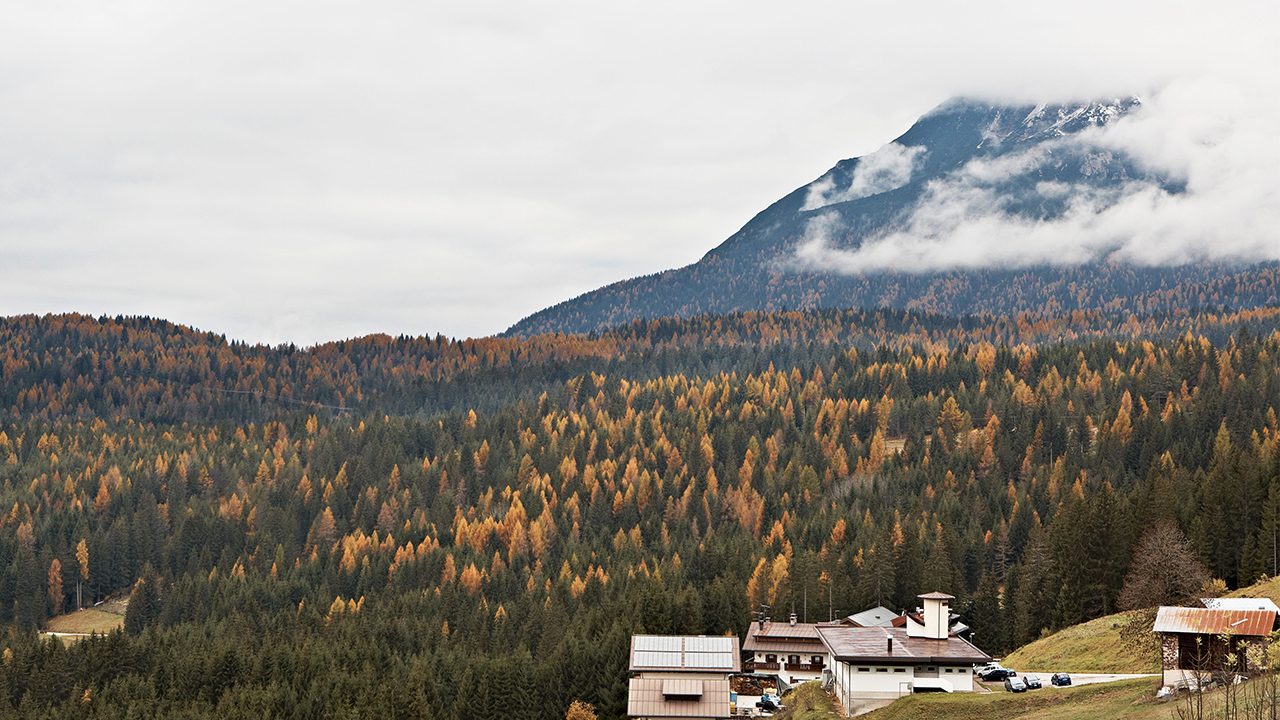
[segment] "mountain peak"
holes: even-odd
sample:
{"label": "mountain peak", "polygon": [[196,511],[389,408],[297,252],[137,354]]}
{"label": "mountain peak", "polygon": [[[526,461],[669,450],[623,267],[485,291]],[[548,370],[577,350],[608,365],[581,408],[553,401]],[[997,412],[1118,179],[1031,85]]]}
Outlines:
{"label": "mountain peak", "polygon": [[[1043,260],[1022,260],[1013,268],[959,269],[980,267],[968,257],[908,259],[883,239],[897,237],[910,246],[918,238],[937,238],[960,226],[971,229],[975,243],[1021,243],[1017,230],[995,241],[988,227],[1029,228],[1075,214],[1101,212],[1137,192],[1179,193],[1180,184],[1157,175],[1122,150],[1093,141],[1093,132],[1141,108],[1141,99],[1131,96],[1060,103],[1000,103],[964,97],[949,100],[920,118],[899,137],[870,154],[839,161],[825,173],[774,202],[693,265],[613,284],[544,310],[518,323],[507,332],[519,335],[550,331],[587,332],[645,318],[788,308],[838,307],[849,308],[883,307],[920,308],[951,314],[1023,312],[1039,309],[1046,295],[1073,284],[1113,284],[1105,292],[1146,293],[1202,274],[1207,283],[1217,270],[1160,267],[1142,268],[1076,257],[1074,270]],[[1002,284],[1017,274],[1023,287],[1015,296]],[[1064,295],[1059,302],[1064,308],[1079,300]]]}

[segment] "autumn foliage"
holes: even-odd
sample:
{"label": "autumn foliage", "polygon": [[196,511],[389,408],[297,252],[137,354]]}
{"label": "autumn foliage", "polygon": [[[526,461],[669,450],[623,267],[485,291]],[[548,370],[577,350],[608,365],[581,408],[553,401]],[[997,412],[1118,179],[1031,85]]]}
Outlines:
{"label": "autumn foliage", "polygon": [[[1104,312],[959,320],[891,311],[790,312],[635,323],[601,335],[477,340],[372,337],[306,349],[256,347],[146,319],[12,318],[0,323],[0,620],[18,630],[1,641],[14,660],[0,668],[0,703],[39,716],[67,715],[87,696],[97,712],[144,706],[157,716],[215,717],[228,708],[299,708],[298,713],[455,718],[524,716],[553,719],[580,700],[608,719],[624,715],[626,651],[631,632],[740,634],[760,602],[818,620],[879,604],[906,609],[923,590],[949,589],[986,650],[1002,652],[1053,629],[1119,609],[1127,577],[1142,577],[1134,550],[1152,527],[1176,527],[1208,573],[1235,587],[1276,572],[1274,542],[1280,531],[1280,314],[1266,309],[1229,314],[1112,316]],[[79,585],[85,603],[133,593],[127,634],[49,653],[29,630],[74,603]]]}

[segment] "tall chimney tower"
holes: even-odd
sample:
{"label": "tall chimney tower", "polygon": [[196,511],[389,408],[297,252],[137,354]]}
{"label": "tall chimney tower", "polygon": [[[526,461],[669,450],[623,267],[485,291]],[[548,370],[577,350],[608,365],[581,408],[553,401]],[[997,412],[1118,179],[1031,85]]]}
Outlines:
{"label": "tall chimney tower", "polygon": [[923,603],[922,617],[924,624],[924,637],[931,639],[945,640],[949,636],[950,618],[949,604],[955,597],[937,591],[917,596]]}

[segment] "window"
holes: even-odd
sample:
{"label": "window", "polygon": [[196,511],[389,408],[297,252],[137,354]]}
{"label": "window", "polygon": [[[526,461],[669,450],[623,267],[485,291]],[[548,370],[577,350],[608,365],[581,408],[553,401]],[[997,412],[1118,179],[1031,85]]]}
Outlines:
{"label": "window", "polygon": [[820,666],[824,664],[824,660],[823,656],[811,656],[811,664],[816,666]]}
{"label": "window", "polygon": [[766,654],[765,658],[765,662],[769,663],[773,663],[777,661],[777,656],[773,654]]}
{"label": "window", "polygon": [[944,672],[949,674],[953,672],[953,669],[951,668],[944,668]]}
{"label": "window", "polygon": [[901,667],[897,667],[893,669],[893,672],[898,673],[905,673],[906,669]]}
{"label": "window", "polygon": [[965,668],[958,668],[954,671],[961,674],[967,674],[968,670]]}
{"label": "window", "polygon": [[880,668],[876,668],[876,672],[879,673],[884,673],[888,672],[887,668],[879,667]]}
{"label": "window", "polygon": [[796,655],[789,655],[787,659],[787,663],[792,664],[800,664],[800,656]]}
{"label": "window", "polygon": [[856,669],[859,672],[870,672],[870,669],[866,667],[860,667]]}

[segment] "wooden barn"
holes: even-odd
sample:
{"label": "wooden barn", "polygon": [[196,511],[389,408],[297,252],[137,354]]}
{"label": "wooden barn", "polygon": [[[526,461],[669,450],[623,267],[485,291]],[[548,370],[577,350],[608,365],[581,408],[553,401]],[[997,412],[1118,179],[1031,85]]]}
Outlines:
{"label": "wooden barn", "polygon": [[1208,679],[1238,674],[1247,674],[1257,669],[1256,662],[1265,652],[1277,623],[1277,613],[1268,609],[1230,609],[1175,607],[1159,607],[1153,630],[1160,637],[1163,679],[1163,685],[1177,687],[1194,686]]}

